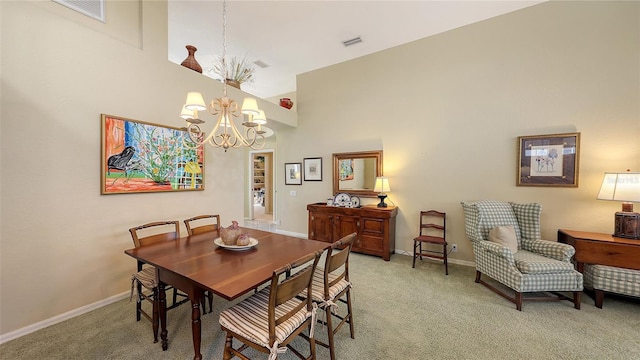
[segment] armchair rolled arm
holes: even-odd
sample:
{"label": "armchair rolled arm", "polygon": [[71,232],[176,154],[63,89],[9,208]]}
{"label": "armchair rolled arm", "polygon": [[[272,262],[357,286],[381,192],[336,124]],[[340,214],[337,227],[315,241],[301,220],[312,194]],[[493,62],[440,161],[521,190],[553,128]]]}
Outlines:
{"label": "armchair rolled arm", "polygon": [[532,240],[530,241],[523,241],[522,246],[524,249],[544,256],[549,257],[565,262],[569,262],[574,255],[575,254],[575,250],[573,246],[567,244],[549,241],[547,240]]}
{"label": "armchair rolled arm", "polygon": [[513,254],[509,248],[505,246],[501,245],[497,243],[483,240],[477,242],[478,248],[485,252],[489,253],[494,256],[497,256],[504,259],[507,263],[509,265],[515,266],[515,262],[513,256]]}

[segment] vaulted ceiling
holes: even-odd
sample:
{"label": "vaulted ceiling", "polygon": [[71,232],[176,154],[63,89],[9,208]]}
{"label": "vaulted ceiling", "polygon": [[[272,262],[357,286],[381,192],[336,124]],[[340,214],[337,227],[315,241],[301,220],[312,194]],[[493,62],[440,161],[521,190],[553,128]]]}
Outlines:
{"label": "vaulted ceiling", "polygon": [[[227,2],[227,56],[247,56],[250,60],[262,63],[265,67],[256,66],[254,82],[243,84],[243,90],[261,98],[276,96],[296,90],[296,75],[366,55],[544,2],[539,0],[521,1],[506,0],[486,1],[481,0],[459,1],[254,1],[234,0]],[[203,68],[205,75],[216,77],[212,70],[214,62],[222,53],[222,1],[168,0],[169,60],[179,64],[187,57],[185,46],[189,44],[197,47],[196,58]],[[342,41],[361,37],[362,42],[349,46],[344,46]]]}

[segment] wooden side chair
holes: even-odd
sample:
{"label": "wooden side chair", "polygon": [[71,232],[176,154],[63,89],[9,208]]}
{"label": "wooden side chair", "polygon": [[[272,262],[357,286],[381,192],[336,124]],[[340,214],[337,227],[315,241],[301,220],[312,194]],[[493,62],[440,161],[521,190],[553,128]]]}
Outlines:
{"label": "wooden side chair", "polygon": [[[356,233],[352,233],[335,242],[327,251],[324,267],[318,267],[314,273],[312,292],[312,299],[325,313],[328,338],[328,345],[316,339],[316,344],[329,348],[331,360],[336,360],[335,354],[334,337],[337,332],[345,323],[349,323],[351,339],[355,339],[351,295],[351,284],[349,280],[349,257],[352,247],[357,235]],[[347,311],[345,315],[340,314],[335,310],[338,306],[335,301],[343,302],[347,307]],[[332,318],[336,318],[341,321],[334,328]]]}
{"label": "wooden side chair", "polygon": [[[131,298],[136,297],[136,321],[140,321],[142,315],[152,322],[154,337],[154,343],[158,341],[159,315],[158,281],[155,267],[139,261],[137,263],[137,272],[132,275],[132,287]],[[146,224],[129,229],[135,246],[137,248],[167,241],[175,241],[180,238],[179,225],[179,221],[161,221]],[[184,294],[178,293],[175,288],[167,287],[167,289],[173,289],[173,301],[172,305],[167,307],[167,310],[172,309],[188,301],[188,297]],[[152,313],[150,314],[143,309],[142,305],[142,301],[149,301],[152,305]],[[178,297],[183,298],[178,302]],[[148,291],[144,292],[143,288]]]}
{"label": "wooden side chair", "polygon": [[[420,211],[420,227],[419,236],[414,238],[413,253],[413,263],[412,267],[415,268],[416,258],[420,257],[420,261],[424,257],[443,260],[445,268],[445,274],[448,275],[448,267],[446,233],[446,213],[434,210]],[[428,244],[442,246],[442,251],[431,248],[427,248]],[[425,243],[425,248],[422,247]]]}
{"label": "wooden side chair", "polygon": [[189,219],[183,220],[189,236],[195,235],[207,232],[219,231],[220,227],[220,216],[216,214],[217,215],[201,215],[193,217]]}
{"label": "wooden side chair", "polygon": [[[268,359],[277,359],[278,355],[289,349],[297,356],[302,359],[316,359],[314,332],[317,306],[311,300],[312,283],[313,275],[322,252],[320,251],[304,257],[273,272],[270,285],[222,312],[219,319],[222,330],[226,332],[226,338],[223,359],[227,360],[237,356],[242,359],[248,358],[241,352],[250,347],[262,352],[270,354]],[[310,349],[310,354],[307,358],[291,346],[290,342],[308,326],[309,332],[308,338]],[[234,337],[243,344],[239,347],[234,349],[233,344]],[[301,293],[305,295],[305,300],[296,296]]]}
{"label": "wooden side chair", "polygon": [[[216,214],[217,215],[201,215],[190,218],[183,221],[187,230],[189,236],[196,235],[209,232],[216,232],[219,236],[220,224],[220,216]],[[209,306],[209,312],[213,312],[213,293],[208,291],[204,293]],[[205,303],[203,298],[202,303],[202,308],[203,314],[207,314]]]}

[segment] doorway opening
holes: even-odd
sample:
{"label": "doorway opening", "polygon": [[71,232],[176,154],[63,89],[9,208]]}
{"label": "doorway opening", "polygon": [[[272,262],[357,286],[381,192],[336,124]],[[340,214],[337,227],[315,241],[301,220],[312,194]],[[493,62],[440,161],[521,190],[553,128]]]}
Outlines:
{"label": "doorway opening", "polygon": [[250,193],[249,220],[255,228],[265,228],[269,229],[274,223],[274,185],[274,172],[273,168],[274,160],[274,154],[273,150],[265,150],[261,151],[254,151],[250,152],[250,178],[249,191]]}

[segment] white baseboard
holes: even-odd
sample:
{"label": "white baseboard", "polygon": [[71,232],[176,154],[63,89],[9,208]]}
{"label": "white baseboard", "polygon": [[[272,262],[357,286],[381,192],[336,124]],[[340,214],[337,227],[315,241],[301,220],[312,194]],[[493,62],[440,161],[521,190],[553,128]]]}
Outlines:
{"label": "white baseboard", "polygon": [[[450,258],[448,258],[448,263],[451,263],[466,266],[475,267],[475,262],[468,261]],[[409,252],[404,250],[396,249],[395,254],[403,255],[408,256],[413,256],[413,254]]]}
{"label": "white baseboard", "polygon": [[42,321],[38,322],[8,333],[0,335],[0,344],[4,343],[36,331],[72,318],[123,299],[131,295],[129,290],[124,292],[99,301],[67,312]]}

